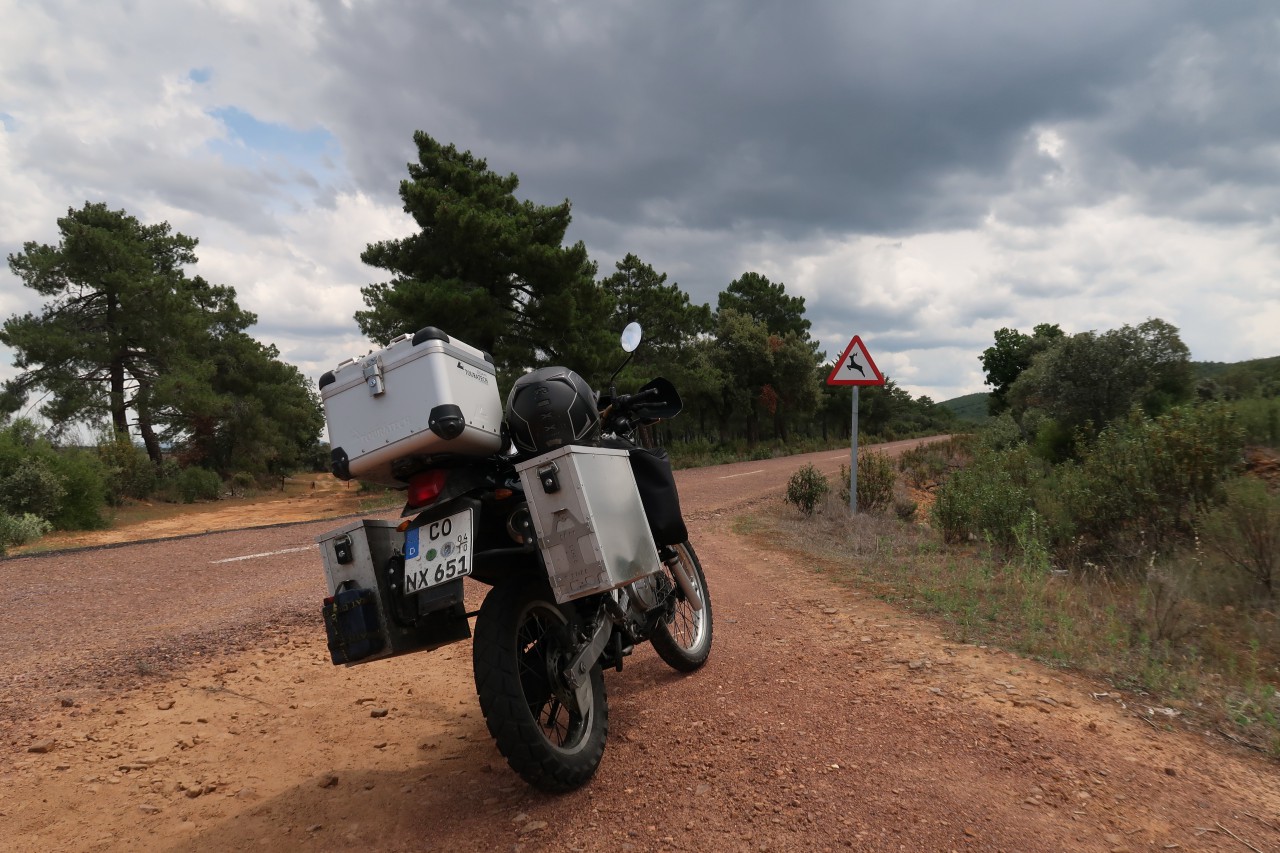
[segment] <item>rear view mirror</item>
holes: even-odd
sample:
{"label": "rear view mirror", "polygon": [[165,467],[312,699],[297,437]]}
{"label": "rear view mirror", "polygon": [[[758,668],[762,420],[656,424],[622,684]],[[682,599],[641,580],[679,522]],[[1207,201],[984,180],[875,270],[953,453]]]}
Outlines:
{"label": "rear view mirror", "polygon": [[634,352],[638,347],[642,339],[642,329],[639,323],[633,321],[626,326],[621,335],[621,346],[624,351],[630,353]]}

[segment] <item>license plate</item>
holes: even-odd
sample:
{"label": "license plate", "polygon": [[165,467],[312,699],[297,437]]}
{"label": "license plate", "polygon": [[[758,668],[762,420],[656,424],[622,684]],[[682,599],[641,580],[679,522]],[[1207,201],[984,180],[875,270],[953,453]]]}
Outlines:
{"label": "license plate", "polygon": [[409,595],[470,574],[472,570],[471,550],[472,534],[472,510],[467,509],[453,515],[430,522],[406,532],[405,549],[405,573],[404,594]]}

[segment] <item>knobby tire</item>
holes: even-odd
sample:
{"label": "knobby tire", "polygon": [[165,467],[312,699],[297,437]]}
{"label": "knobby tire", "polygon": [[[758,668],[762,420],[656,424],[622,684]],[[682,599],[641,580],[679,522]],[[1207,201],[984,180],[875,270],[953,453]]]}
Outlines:
{"label": "knobby tire", "polygon": [[603,755],[608,727],[607,701],[601,666],[595,665],[590,673],[591,699],[589,714],[578,714],[557,700],[546,667],[548,655],[562,658],[568,643],[567,619],[543,580],[500,583],[487,594],[477,618],[473,646],[473,666],[479,701],[490,733],[511,768],[533,787],[553,793],[568,792],[586,783],[594,775]]}

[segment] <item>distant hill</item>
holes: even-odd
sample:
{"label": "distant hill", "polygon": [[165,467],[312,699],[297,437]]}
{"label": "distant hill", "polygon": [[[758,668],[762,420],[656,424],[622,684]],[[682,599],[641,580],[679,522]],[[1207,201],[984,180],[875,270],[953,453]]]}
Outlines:
{"label": "distant hill", "polygon": [[1231,388],[1238,397],[1272,397],[1280,394],[1280,356],[1231,363],[1211,362],[1191,362],[1196,381],[1209,380],[1224,388]]}
{"label": "distant hill", "polygon": [[987,400],[990,395],[986,392],[978,392],[940,402],[941,405],[951,410],[961,420],[979,423],[985,422],[989,418]]}

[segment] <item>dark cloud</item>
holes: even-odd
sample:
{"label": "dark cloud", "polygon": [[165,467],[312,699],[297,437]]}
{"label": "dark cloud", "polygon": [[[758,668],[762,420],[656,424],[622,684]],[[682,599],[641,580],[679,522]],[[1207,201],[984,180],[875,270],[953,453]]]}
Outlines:
{"label": "dark cloud", "polygon": [[[324,51],[345,73],[336,76],[333,100],[346,122],[365,131],[348,143],[361,184],[384,192],[399,183],[413,128],[474,150],[500,171],[517,171],[529,196],[551,203],[565,197],[620,226],[652,222],[655,207],[684,227],[804,233],[814,229],[885,233],[972,225],[987,209],[982,187],[992,194],[1005,185],[1010,160],[1033,124],[1098,117],[1112,108],[1106,95],[1156,59],[1185,21],[1177,4],[1074,4],[1069,8],[987,3],[751,4],[592,4],[507,8],[403,1],[369,16],[339,8]],[[972,191],[963,197],[939,191],[955,175],[969,176]]]}

